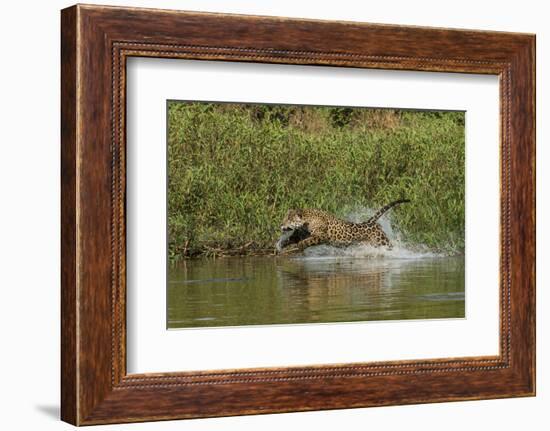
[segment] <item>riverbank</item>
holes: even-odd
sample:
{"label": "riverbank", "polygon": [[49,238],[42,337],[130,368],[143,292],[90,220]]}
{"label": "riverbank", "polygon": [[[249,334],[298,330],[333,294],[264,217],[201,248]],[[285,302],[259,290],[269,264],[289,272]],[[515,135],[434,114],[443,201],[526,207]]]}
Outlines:
{"label": "riverbank", "polygon": [[279,235],[279,226],[288,209],[304,207],[323,209],[343,218],[362,222],[378,208],[395,199],[407,198],[412,201],[390,211],[391,226],[406,242],[452,253],[462,253],[464,245],[464,112],[431,112],[337,108],[170,102],[168,112],[168,246],[170,262],[200,256],[270,254]]}

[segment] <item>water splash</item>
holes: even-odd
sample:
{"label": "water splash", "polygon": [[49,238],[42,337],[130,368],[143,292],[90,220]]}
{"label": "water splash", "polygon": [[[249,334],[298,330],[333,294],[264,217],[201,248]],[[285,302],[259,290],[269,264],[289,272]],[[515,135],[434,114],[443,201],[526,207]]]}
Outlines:
{"label": "water splash", "polygon": [[368,245],[356,244],[345,247],[336,247],[328,245],[321,245],[308,248],[304,252],[304,256],[310,258],[337,257],[362,258],[383,259],[381,258],[400,259],[417,259],[443,257],[447,255],[441,253],[437,253],[432,251],[426,247],[421,245],[409,246],[393,243],[392,248],[382,247],[375,247]]}

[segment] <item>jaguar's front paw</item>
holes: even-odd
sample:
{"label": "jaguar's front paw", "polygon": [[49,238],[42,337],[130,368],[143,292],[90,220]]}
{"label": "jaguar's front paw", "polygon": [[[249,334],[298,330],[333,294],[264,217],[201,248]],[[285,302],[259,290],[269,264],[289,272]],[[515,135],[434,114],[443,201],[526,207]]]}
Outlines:
{"label": "jaguar's front paw", "polygon": [[281,255],[288,255],[296,253],[301,251],[300,248],[294,245],[293,246],[289,246],[282,249],[281,250],[279,253]]}

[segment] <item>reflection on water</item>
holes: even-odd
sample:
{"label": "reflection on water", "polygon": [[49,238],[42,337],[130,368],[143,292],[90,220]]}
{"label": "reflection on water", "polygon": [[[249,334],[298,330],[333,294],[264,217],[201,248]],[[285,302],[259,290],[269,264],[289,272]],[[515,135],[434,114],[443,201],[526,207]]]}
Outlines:
{"label": "reflection on water", "polygon": [[204,327],[279,324],[442,318],[462,318],[465,313],[464,278],[464,257],[425,257],[409,259],[387,257],[381,258],[326,257],[304,257],[235,257],[231,258],[190,260],[179,266],[169,268],[168,293],[168,328]]}

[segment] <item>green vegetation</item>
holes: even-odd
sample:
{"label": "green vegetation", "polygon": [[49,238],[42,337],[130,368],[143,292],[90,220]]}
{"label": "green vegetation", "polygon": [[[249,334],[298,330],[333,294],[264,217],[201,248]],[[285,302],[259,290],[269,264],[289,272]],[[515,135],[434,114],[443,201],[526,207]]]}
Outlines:
{"label": "green vegetation", "polygon": [[169,259],[174,261],[193,256],[212,256],[233,254],[271,253],[283,218],[289,208],[308,207],[324,209],[342,217],[359,208],[375,209],[403,196],[412,201],[392,210],[392,224],[409,244],[423,244],[435,250],[461,254],[464,248],[464,169],[465,159],[464,112],[430,112],[378,109],[169,102],[168,111],[168,221]]}

